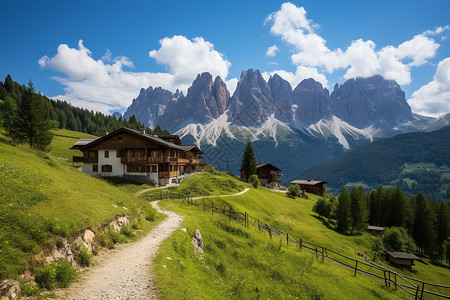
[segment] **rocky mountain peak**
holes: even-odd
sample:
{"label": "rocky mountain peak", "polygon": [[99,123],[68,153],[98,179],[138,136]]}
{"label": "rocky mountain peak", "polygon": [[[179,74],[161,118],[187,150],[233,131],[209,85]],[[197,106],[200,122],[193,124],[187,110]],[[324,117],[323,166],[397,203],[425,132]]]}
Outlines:
{"label": "rocky mountain peak", "polygon": [[331,109],[329,93],[327,89],[324,89],[321,83],[309,78],[301,81],[293,91],[293,102],[297,107],[295,113],[296,120],[307,125],[315,123],[321,119],[329,117],[332,114]]}
{"label": "rocky mountain peak", "polygon": [[387,80],[379,75],[366,78],[359,78],[347,80],[343,85],[336,87],[331,96],[332,108],[335,115],[341,119],[359,128],[364,128],[376,123],[380,126],[393,127],[397,124],[406,122],[412,119],[412,112],[405,98],[405,94],[394,80]]}
{"label": "rocky mountain peak", "polygon": [[288,122],[292,121],[293,117],[292,108],[292,88],[289,82],[285,80],[277,74],[275,74],[269,78],[268,84],[271,90],[271,94],[275,104],[276,108],[275,117],[280,120],[284,122]]}

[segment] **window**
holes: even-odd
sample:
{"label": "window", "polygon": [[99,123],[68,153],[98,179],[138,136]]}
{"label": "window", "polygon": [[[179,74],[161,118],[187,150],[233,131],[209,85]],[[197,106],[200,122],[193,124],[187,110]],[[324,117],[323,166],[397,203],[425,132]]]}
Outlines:
{"label": "window", "polygon": [[124,137],[120,136],[119,135],[118,140],[123,140],[123,138]]}
{"label": "window", "polygon": [[102,165],[102,172],[112,172],[112,165]]}
{"label": "window", "polygon": [[157,166],[156,165],[152,165],[151,167],[151,171],[152,173],[156,173],[157,171]]}
{"label": "window", "polygon": [[109,158],[109,151],[106,150],[104,153],[104,157],[107,158]]}
{"label": "window", "polygon": [[94,165],[93,166],[93,172],[98,172],[98,165],[96,164]]}

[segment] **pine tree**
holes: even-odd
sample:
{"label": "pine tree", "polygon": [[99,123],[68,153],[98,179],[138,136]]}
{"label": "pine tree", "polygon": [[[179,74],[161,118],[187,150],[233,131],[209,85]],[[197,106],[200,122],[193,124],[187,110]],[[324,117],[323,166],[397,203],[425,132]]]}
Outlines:
{"label": "pine tree", "polygon": [[415,220],[413,230],[413,236],[416,243],[419,246],[421,255],[425,252],[432,253],[431,249],[432,249],[435,240],[434,221],[433,223],[434,216],[427,199],[423,195],[419,193],[416,198],[416,207]]}
{"label": "pine tree", "polygon": [[256,174],[256,159],[252,145],[250,141],[247,144],[243,154],[243,157],[241,166],[241,170],[243,171],[245,180],[248,181],[251,175]]}
{"label": "pine tree", "polygon": [[338,198],[338,204],[336,213],[337,223],[337,231],[341,232],[342,233],[347,233],[350,228],[352,224],[351,211],[351,199],[347,189],[344,187],[341,193]]}
{"label": "pine tree", "polygon": [[438,209],[437,213],[436,236],[436,242],[438,246],[438,250],[440,258],[442,259],[444,255],[444,252],[445,248],[444,244],[447,239],[449,235],[450,227],[449,229],[450,223],[450,221],[448,207],[447,203],[441,202]]}
{"label": "pine tree", "polygon": [[43,150],[47,148],[52,139],[52,134],[50,133],[51,123],[48,118],[45,104],[41,96],[34,91],[33,83],[30,81],[28,86],[23,94],[22,101],[18,115],[18,120],[17,125],[18,133],[12,137],[19,142],[27,142],[32,147]]}
{"label": "pine tree", "polygon": [[351,234],[353,234],[355,229],[358,232],[363,230],[368,219],[368,215],[369,213],[367,209],[365,199],[365,195],[362,187],[357,188],[359,189],[354,188],[351,192],[351,213],[352,221]]}

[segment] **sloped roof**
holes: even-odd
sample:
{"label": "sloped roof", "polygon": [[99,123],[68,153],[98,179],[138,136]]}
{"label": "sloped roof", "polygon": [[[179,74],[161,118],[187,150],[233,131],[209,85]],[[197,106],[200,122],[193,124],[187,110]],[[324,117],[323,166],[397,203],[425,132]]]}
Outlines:
{"label": "sloped roof", "polygon": [[368,230],[380,231],[384,231],[385,227],[373,226],[368,226]]}
{"label": "sloped roof", "polygon": [[96,144],[102,141],[107,139],[116,134],[122,132],[127,132],[134,135],[150,140],[155,143],[168,148],[175,149],[183,151],[188,151],[195,147],[200,152],[202,151],[194,145],[188,145],[184,146],[180,145],[177,145],[166,140],[153,135],[150,135],[139,131],[124,127],[119,129],[98,139],[94,139],[91,141],[82,142],[79,140],[73,147],[79,142],[84,144],[82,146],[81,143],[78,149],[85,148]]}
{"label": "sloped roof", "polygon": [[265,166],[269,166],[276,170],[280,171],[282,170],[277,167],[269,163],[263,163],[261,162],[255,167],[260,168]]}
{"label": "sloped roof", "polygon": [[97,139],[98,138],[81,138],[69,149],[74,150],[78,150],[82,148],[84,146],[88,144]]}
{"label": "sloped roof", "polygon": [[326,184],[328,183],[322,180],[315,180],[317,179],[312,180],[308,179],[309,180],[294,180],[290,182],[291,184],[308,185]]}
{"label": "sloped roof", "polygon": [[402,252],[398,252],[386,251],[386,253],[390,256],[394,258],[403,259],[420,260],[420,258],[413,254],[409,253]]}

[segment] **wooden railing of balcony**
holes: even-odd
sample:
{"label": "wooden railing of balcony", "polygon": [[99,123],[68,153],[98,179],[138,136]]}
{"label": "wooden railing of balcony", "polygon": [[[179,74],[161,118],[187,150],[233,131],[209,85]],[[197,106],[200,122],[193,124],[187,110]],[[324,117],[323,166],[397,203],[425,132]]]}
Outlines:
{"label": "wooden railing of balcony", "polygon": [[98,163],[98,157],[83,157],[83,162],[86,163]]}
{"label": "wooden railing of balcony", "polygon": [[162,178],[176,177],[178,174],[179,176],[178,171],[163,171],[159,172],[159,177]]}
{"label": "wooden railing of balcony", "polygon": [[162,157],[148,157],[148,163],[163,163],[164,161],[164,157],[160,156]]}
{"label": "wooden railing of balcony", "polygon": [[82,156],[73,156],[73,163],[83,163],[84,161],[84,157]]}
{"label": "wooden railing of balcony", "polygon": [[190,159],[190,161],[189,162],[193,164],[200,164],[201,163],[201,159]]}

